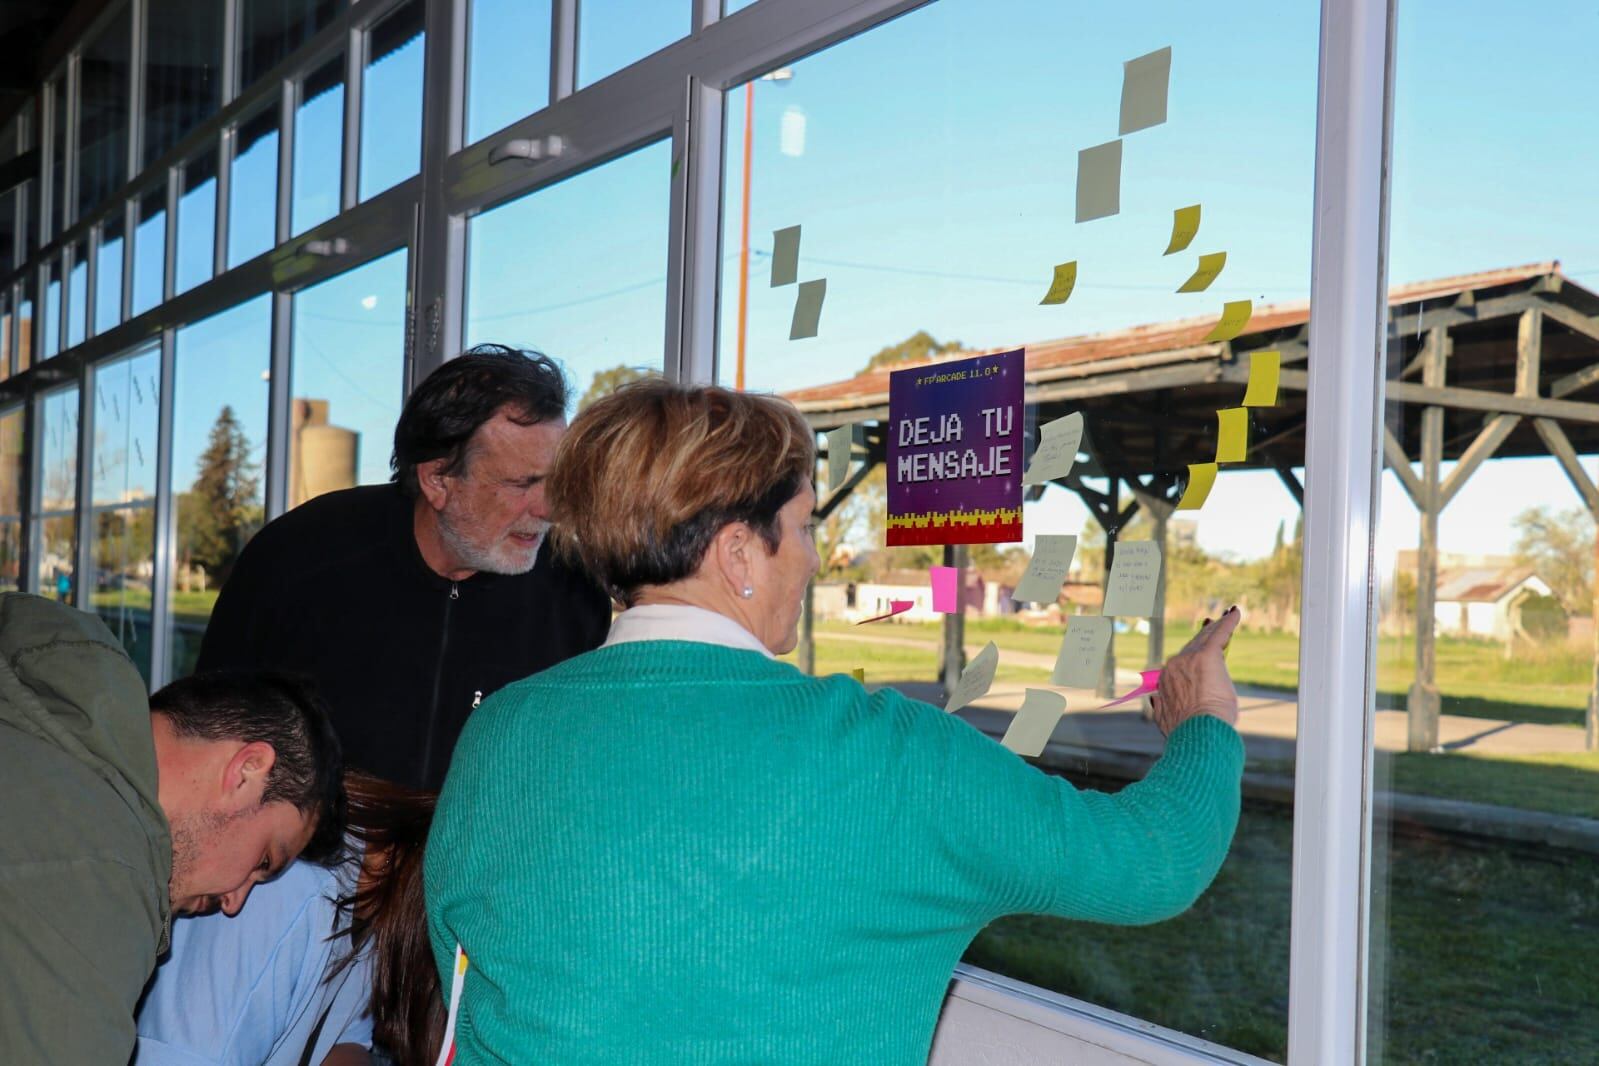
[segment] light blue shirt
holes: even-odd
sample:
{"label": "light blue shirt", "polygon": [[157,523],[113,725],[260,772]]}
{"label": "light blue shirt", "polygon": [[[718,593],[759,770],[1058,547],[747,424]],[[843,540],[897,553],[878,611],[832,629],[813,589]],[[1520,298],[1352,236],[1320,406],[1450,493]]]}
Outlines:
{"label": "light blue shirt", "polygon": [[319,1064],[335,1044],[371,1045],[372,1025],[368,1012],[371,989],[370,961],[366,952],[331,981],[324,980],[331,966],[348,950],[347,923],[339,917],[334,901],[356,875],[358,860],[337,871],[298,861],[275,880],[255,887],[237,917],[216,914],[173,921],[171,954],[158,968],[139,1010],[136,1066],[297,1066],[318,1021],[326,1015],[309,1062]]}

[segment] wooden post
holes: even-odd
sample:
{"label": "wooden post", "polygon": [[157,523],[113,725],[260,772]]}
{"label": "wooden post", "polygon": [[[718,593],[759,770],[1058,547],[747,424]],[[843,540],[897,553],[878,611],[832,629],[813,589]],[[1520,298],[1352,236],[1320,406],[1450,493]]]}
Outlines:
{"label": "wooden post", "polygon": [[1595,583],[1592,608],[1592,614],[1594,625],[1594,661],[1593,678],[1586,710],[1585,733],[1585,748],[1589,751],[1599,750],[1599,533],[1596,533],[1595,550]]}
{"label": "wooden post", "polygon": [[806,675],[815,675],[814,600],[815,578],[806,585],[802,604],[797,651],[797,667]]}
{"label": "wooden post", "polygon": [[[1100,519],[1105,535],[1105,553],[1102,580],[1102,595],[1107,592],[1120,526],[1118,516],[1120,512],[1120,483],[1117,478],[1111,477],[1108,493],[1110,520]],[[1098,687],[1096,691],[1100,697],[1108,699],[1116,696],[1116,661],[1114,619],[1113,626],[1107,646]]]}
{"label": "wooden post", "polygon": [[946,698],[952,693],[966,664],[964,651],[965,591],[965,577],[968,564],[969,552],[965,545],[946,545],[943,550],[943,565],[956,567],[957,610],[952,614],[944,615],[943,634],[943,643],[941,651],[941,678]]}
{"label": "wooden post", "polygon": [[[1443,446],[1443,408],[1432,405],[1423,408],[1421,419],[1422,488],[1417,583],[1416,675],[1407,700],[1407,749],[1412,752],[1430,752],[1438,747],[1441,702],[1436,683],[1436,625],[1435,612],[1438,570],[1438,531],[1441,502],[1440,468]],[[1447,327],[1436,327],[1428,331],[1423,354],[1423,382],[1430,388],[1444,387],[1448,346]]]}

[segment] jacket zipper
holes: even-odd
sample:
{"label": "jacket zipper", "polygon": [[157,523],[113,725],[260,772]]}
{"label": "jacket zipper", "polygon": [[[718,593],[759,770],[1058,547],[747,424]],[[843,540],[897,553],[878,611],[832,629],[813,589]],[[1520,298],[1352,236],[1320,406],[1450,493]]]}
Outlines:
{"label": "jacket zipper", "polygon": [[439,648],[434,677],[432,702],[423,754],[422,768],[423,781],[430,780],[433,748],[439,719],[442,689],[442,674],[448,647],[451,615],[454,602],[459,599],[458,584],[452,581],[448,598],[445,603]]}

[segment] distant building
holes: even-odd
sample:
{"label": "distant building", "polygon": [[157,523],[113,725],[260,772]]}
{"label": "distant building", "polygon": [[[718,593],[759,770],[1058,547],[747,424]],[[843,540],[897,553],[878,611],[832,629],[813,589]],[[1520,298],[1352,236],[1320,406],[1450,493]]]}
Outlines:
{"label": "distant building", "polygon": [[[1512,556],[1440,553],[1437,590],[1434,612],[1436,628],[1440,634],[1508,641],[1521,631],[1520,611],[1529,599],[1553,596],[1552,588],[1531,567],[1520,563]],[[1416,573],[1417,553],[1411,549],[1398,552],[1396,572]]]}

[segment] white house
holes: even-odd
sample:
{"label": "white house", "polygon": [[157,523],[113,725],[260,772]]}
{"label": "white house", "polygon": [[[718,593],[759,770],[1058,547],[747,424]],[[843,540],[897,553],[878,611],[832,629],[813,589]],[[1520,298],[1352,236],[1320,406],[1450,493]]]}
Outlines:
{"label": "white house", "polygon": [[1534,595],[1551,596],[1551,588],[1528,566],[1494,567],[1490,566],[1440,569],[1434,615],[1440,633],[1508,641],[1516,633],[1518,614],[1522,602]]}

